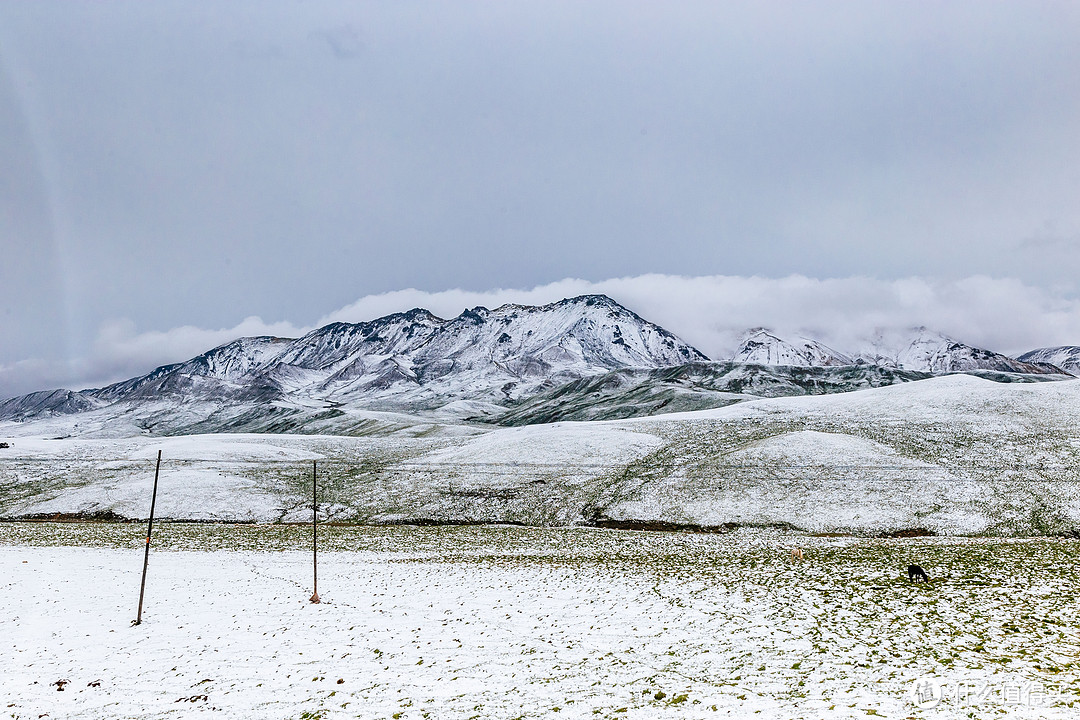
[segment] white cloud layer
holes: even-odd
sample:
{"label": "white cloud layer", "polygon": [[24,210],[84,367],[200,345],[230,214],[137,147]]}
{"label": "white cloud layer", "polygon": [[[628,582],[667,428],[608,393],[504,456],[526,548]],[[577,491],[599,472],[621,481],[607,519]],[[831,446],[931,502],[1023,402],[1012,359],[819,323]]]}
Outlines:
{"label": "white cloud layer", "polygon": [[1063,344],[1080,344],[1080,300],[1014,280],[976,276],[949,281],[915,277],[895,280],[854,277],[822,280],[796,275],[780,278],[725,276],[691,277],[651,274],[593,282],[577,279],[567,279],[529,289],[500,289],[478,292],[456,289],[434,292],[411,289],[367,296],[320,319],[319,324],[335,321],[358,322],[415,307],[424,307],[443,317],[453,316],[476,304],[494,308],[504,303],[541,304],[580,294],[605,293],[645,318],[670,330],[711,357],[723,360],[733,354],[743,331],[763,325],[780,333],[803,333],[842,350],[862,347],[877,330],[899,330],[922,325],[978,347],[1016,354],[1038,347]]}
{"label": "white cloud layer", "polygon": [[797,275],[780,278],[725,276],[690,277],[652,274],[593,282],[579,279],[567,279],[532,288],[477,291],[453,289],[436,292],[408,289],[366,296],[303,327],[286,322],[269,323],[249,316],[234,327],[210,330],[187,326],[164,331],[138,332],[131,320],[115,320],[102,325],[89,356],[62,362],[27,360],[0,368],[0,396],[59,386],[84,388],[134,376],[163,364],[182,361],[241,336],[264,335],[295,337],[332,321],[360,322],[421,306],[444,318],[478,305],[493,308],[505,303],[542,304],[581,294],[604,293],[651,321],[664,327],[715,359],[725,359],[733,353],[743,331],[762,325],[783,334],[800,333],[822,341],[839,350],[858,350],[877,331],[899,330],[922,325],[973,345],[1013,355],[1039,347],[1080,343],[1080,301],[1065,292],[1029,285],[1017,280],[975,276],[953,281],[915,277],[889,281],[863,277],[818,279]]}
{"label": "white cloud layer", "polygon": [[185,326],[163,331],[138,332],[134,323],[127,319],[116,319],[102,324],[89,355],[62,360],[29,359],[6,365],[0,365],[0,398],[36,391],[63,387],[77,389],[100,386],[148,372],[158,366],[182,361],[239,337],[256,335],[299,336],[305,331],[285,322],[267,323],[257,317],[248,317],[234,327],[210,330],[189,326]]}

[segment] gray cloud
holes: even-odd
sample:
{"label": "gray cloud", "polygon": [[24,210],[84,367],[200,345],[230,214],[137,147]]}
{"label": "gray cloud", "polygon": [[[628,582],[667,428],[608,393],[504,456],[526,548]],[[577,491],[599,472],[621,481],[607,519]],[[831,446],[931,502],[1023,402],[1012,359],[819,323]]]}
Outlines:
{"label": "gray cloud", "polygon": [[362,54],[364,46],[359,33],[351,24],[345,24],[336,27],[313,31],[311,37],[325,44],[337,59],[352,59],[358,57]]}
{"label": "gray cloud", "polygon": [[97,328],[96,336],[88,353],[66,359],[33,358],[0,365],[0,399],[38,390],[59,388],[78,389],[98,387],[147,372],[159,366],[186,360],[212,348],[240,337],[259,335],[295,337],[306,331],[287,323],[267,323],[256,317],[249,317],[233,327],[218,329],[205,329],[189,326],[182,326],[163,331],[138,332],[134,323],[128,319],[111,319]]}
{"label": "gray cloud", "polygon": [[[567,276],[596,287],[620,277],[739,277],[766,317],[746,324],[789,324],[776,301],[758,293],[753,278],[817,278],[826,326],[828,291],[851,297],[891,319],[890,301],[919,314],[899,289],[907,278],[927,278],[933,298],[971,277],[1014,278],[1024,290],[1069,304],[1079,288],[1080,253],[1070,240],[1080,234],[1080,8],[1076,3],[882,2],[653,3],[600,0],[534,4],[471,0],[456,3],[244,2],[69,3],[0,3],[0,252],[0,361],[6,378],[36,357],[58,377],[90,382],[83,359],[98,357],[99,329],[116,317],[156,333],[179,327],[236,328],[247,317],[273,318],[300,328],[334,307],[406,288],[540,288]],[[1017,330],[967,338],[1000,349],[1023,348],[1031,336]],[[742,320],[755,310],[733,297],[723,311]],[[1046,299],[1047,318],[1032,327],[1069,326]],[[658,299],[655,305],[661,324],[681,320]],[[702,329],[702,349],[723,344]]]}
{"label": "gray cloud", "polygon": [[1069,236],[1057,234],[1050,228],[1022,239],[1018,244],[1018,249],[1023,252],[1032,251],[1053,251],[1073,253],[1080,249],[1080,232]]}

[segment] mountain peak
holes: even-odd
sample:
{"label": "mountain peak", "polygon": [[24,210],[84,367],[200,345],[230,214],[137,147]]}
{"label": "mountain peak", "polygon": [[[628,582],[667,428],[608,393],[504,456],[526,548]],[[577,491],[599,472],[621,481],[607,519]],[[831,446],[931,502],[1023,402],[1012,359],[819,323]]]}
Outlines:
{"label": "mountain peak", "polygon": [[586,294],[568,298],[543,306],[543,308],[580,306],[581,307],[597,307],[624,312],[630,312],[622,305],[610,297],[604,294]]}
{"label": "mountain peak", "polygon": [[1061,369],[1075,376],[1080,376],[1080,346],[1056,346],[1037,349],[1021,354],[1016,358],[1021,362],[1037,364],[1048,364]]}
{"label": "mountain peak", "polygon": [[458,316],[457,320],[471,323],[475,325],[479,325],[484,323],[491,312],[489,309],[483,306],[477,306],[470,309],[466,309]]}
{"label": "mountain peak", "polygon": [[732,360],[738,362],[766,365],[801,366],[817,367],[850,365],[855,363],[853,359],[815,340],[799,336],[786,340],[766,328],[756,327],[744,332],[743,339]]}
{"label": "mountain peak", "polygon": [[613,306],[624,307],[608,295],[601,293],[593,293],[576,296],[562,301],[571,304],[579,304],[583,303],[589,306],[597,305],[608,306]]}
{"label": "mountain peak", "polygon": [[422,320],[441,320],[428,310],[420,307],[417,307],[400,314],[403,318],[411,321]]}

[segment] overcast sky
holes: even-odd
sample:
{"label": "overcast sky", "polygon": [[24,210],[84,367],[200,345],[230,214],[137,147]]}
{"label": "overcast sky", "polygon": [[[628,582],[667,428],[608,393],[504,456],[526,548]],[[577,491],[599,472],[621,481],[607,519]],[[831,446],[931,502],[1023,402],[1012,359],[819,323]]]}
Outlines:
{"label": "overcast sky", "polygon": [[329,319],[360,320],[422,304],[450,316],[469,304],[553,300],[577,292],[604,291],[715,356],[727,351],[733,334],[755,324],[809,331],[843,342],[883,325],[923,324],[1005,353],[1080,341],[1080,4],[1073,2],[587,2],[56,2],[0,2],[0,397],[47,387],[84,387],[141,373],[246,333],[295,334]]}

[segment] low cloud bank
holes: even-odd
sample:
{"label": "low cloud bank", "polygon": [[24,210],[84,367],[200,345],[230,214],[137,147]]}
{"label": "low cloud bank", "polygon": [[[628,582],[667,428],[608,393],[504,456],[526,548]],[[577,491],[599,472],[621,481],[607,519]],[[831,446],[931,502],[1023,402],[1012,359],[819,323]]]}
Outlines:
{"label": "low cloud bank", "polygon": [[493,308],[505,303],[542,304],[581,294],[605,293],[645,318],[666,328],[714,359],[725,359],[733,354],[745,329],[764,326],[783,334],[805,334],[842,350],[860,348],[877,332],[924,326],[977,346],[1012,355],[1048,345],[1080,344],[1080,300],[1014,280],[978,276],[949,281],[918,278],[883,280],[861,277],[822,280],[796,275],[780,278],[725,276],[689,277],[654,274],[592,282],[571,278],[526,290],[504,289],[476,292],[454,289],[435,293],[412,289],[367,296],[320,319],[318,325],[333,321],[357,322],[416,307],[424,307],[445,318],[477,305]]}
{"label": "low cloud bank", "polygon": [[162,331],[139,332],[131,321],[121,319],[104,324],[86,357],[63,361],[27,360],[0,368],[0,398],[55,387],[85,388],[135,376],[163,364],[182,361],[238,337],[256,335],[295,337],[332,321],[359,322],[421,306],[444,318],[479,305],[491,308],[507,303],[539,305],[582,294],[605,293],[643,317],[673,332],[714,359],[731,357],[745,329],[764,326],[783,334],[805,334],[840,350],[860,349],[878,331],[893,331],[922,325],[970,344],[1013,355],[1042,346],[1080,344],[1080,301],[1065,291],[1027,285],[1017,280],[975,276],[957,280],[939,280],[917,277],[894,280],[854,277],[824,280],[795,275],[782,278],[726,276],[689,277],[653,274],[594,282],[571,278],[528,289],[497,289],[480,292],[454,289],[436,292],[408,289],[366,296],[305,326],[250,317],[231,328],[211,330],[188,326]]}
{"label": "low cloud bank", "polygon": [[307,331],[286,322],[267,323],[257,317],[248,317],[233,327],[213,330],[184,326],[164,331],[138,332],[134,323],[127,319],[117,319],[102,324],[92,347],[86,356],[63,360],[30,359],[7,365],[0,365],[0,399],[36,391],[60,388],[79,389],[98,387],[145,373],[159,366],[183,361],[240,337],[262,335],[296,337]]}

